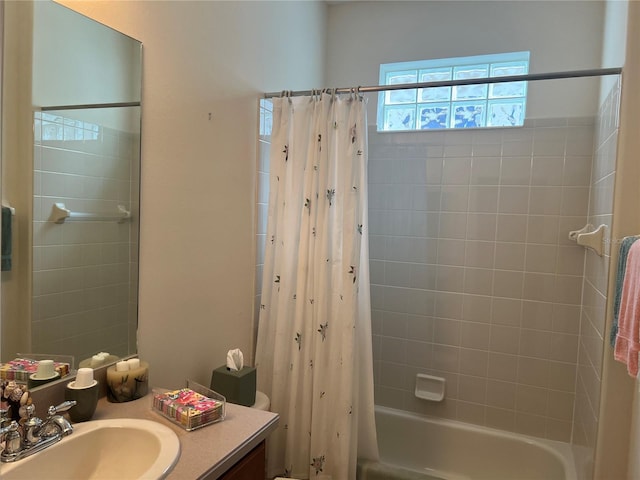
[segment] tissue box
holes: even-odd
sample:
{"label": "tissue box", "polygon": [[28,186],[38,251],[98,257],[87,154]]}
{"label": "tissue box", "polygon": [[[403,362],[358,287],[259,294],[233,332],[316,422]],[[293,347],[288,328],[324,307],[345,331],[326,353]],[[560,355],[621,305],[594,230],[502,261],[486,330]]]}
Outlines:
{"label": "tissue box", "polygon": [[213,370],[211,381],[211,389],[216,391],[225,396],[227,401],[233,403],[245,406],[251,406],[255,403],[256,389],[256,369],[253,367],[243,367],[240,371],[228,370],[226,365]]}

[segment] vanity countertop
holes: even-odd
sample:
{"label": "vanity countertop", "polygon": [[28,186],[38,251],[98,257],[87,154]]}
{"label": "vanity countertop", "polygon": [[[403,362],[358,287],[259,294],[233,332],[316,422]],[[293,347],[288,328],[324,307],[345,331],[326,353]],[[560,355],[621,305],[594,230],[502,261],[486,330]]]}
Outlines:
{"label": "vanity countertop", "polygon": [[240,460],[271,433],[276,428],[279,418],[277,414],[229,403],[226,404],[226,417],[223,421],[189,432],[171,422],[152,410],[153,393],[149,393],[146,397],[134,401],[123,403],[112,403],[107,401],[106,397],[101,398],[92,420],[116,418],[142,418],[159,422],[171,428],[177,435],[180,441],[181,453],[176,465],[166,478],[170,480],[207,478],[217,478]]}

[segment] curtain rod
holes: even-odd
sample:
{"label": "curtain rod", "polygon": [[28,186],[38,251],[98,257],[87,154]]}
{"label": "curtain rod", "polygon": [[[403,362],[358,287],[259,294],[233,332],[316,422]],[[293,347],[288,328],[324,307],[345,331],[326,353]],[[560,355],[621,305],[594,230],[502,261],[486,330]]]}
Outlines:
{"label": "curtain rod", "polygon": [[[613,68],[581,70],[535,74],[517,75],[511,76],[467,79],[413,83],[389,85],[382,85],[359,87],[355,87],[355,89],[361,93],[377,92],[410,89],[455,86],[486,84],[505,83],[523,81],[532,81],[587,77],[618,75],[622,73],[622,67]],[[298,91],[286,92],[288,96],[300,96],[311,95],[319,90],[306,90],[304,91]],[[272,92],[264,94],[264,98],[273,98],[282,96],[283,92]],[[337,88],[334,93],[346,93],[353,92],[354,88]],[[328,89],[333,93],[333,89]]]}
{"label": "curtain rod", "polygon": [[110,103],[88,104],[71,105],[49,106],[33,107],[37,111],[46,111],[69,110],[92,109],[112,108],[129,107],[137,107],[141,106],[141,102],[120,102]]}

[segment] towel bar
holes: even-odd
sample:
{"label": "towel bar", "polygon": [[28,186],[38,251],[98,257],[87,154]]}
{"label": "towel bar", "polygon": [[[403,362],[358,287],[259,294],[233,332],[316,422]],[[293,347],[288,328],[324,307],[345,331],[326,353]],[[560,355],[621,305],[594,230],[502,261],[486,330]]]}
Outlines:
{"label": "towel bar", "polygon": [[107,214],[97,214],[81,212],[74,212],[66,208],[64,203],[55,203],[52,207],[52,212],[49,220],[55,222],[53,223],[61,224],[68,220],[89,221],[116,221],[120,224],[131,217],[131,212],[127,210],[123,205],[118,205],[118,209],[119,213],[111,215]]}

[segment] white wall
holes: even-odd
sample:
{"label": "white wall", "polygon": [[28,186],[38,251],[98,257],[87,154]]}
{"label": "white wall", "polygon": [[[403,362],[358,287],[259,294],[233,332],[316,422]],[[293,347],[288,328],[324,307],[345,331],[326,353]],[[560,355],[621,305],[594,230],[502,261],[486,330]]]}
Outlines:
{"label": "white wall", "polygon": [[[71,10],[57,6],[48,1],[35,1],[33,5],[33,104],[37,106],[51,106],[140,101],[140,71],[141,55],[139,43],[109,28],[95,28],[95,22]],[[107,110],[86,110],[75,113],[75,118],[118,129],[125,127],[132,132],[139,131],[139,114],[131,109],[111,109]]]}
{"label": "white wall", "polygon": [[240,347],[251,362],[254,255],[254,220],[258,99],[261,92],[288,89],[300,89],[323,84],[326,11],[323,2],[211,2],[81,1],[65,0],[61,2],[143,42],[143,94],[139,354],[151,364],[151,383],[165,387],[182,386],[187,377],[208,385],[212,369],[225,363],[227,349]]}
{"label": "white wall", "polygon": [[[637,186],[640,175],[640,138],[637,133],[640,127],[640,95],[637,88],[640,76],[640,2],[628,1],[628,22],[626,22],[626,51],[621,96],[619,137],[618,144],[618,169],[614,205],[614,224],[611,234],[617,238],[637,234],[640,230],[640,219],[637,206],[640,202],[640,191]],[[626,467],[626,479],[635,479],[640,477],[640,458],[637,453],[640,445],[640,398],[638,382],[628,376],[625,366],[613,361],[611,351],[607,348],[604,358],[605,378],[603,382],[603,395],[601,411],[601,423],[606,427],[599,430],[598,444],[602,446],[596,459],[595,478],[602,478]],[[619,24],[618,28],[623,29],[625,24]],[[615,284],[610,280],[610,290]],[[626,434],[630,428],[630,437]]]}
{"label": "white wall", "polygon": [[3,92],[2,119],[2,200],[16,209],[12,229],[13,242],[12,255],[12,271],[1,273],[2,285],[2,318],[0,339],[2,343],[2,361],[12,360],[16,351],[23,351],[30,346],[30,327],[25,327],[31,317],[31,222],[32,200],[32,163],[20,160],[32,158],[32,139],[33,117],[31,110],[31,62],[32,4],[27,2],[3,2],[4,13],[3,66],[2,88]]}
{"label": "white wall", "polygon": [[107,28],[95,28],[95,22],[68,9],[57,7],[51,2],[35,1],[34,8],[33,99],[36,106],[138,101],[140,93],[140,72],[134,65],[140,61],[140,52],[131,47],[131,39]]}
{"label": "white wall", "polygon": [[[329,11],[327,59],[328,85],[343,87],[378,84],[379,64],[383,63],[487,54],[514,51],[531,51],[530,73],[540,73],[595,68],[599,68],[601,55],[603,1],[556,1],[550,2],[534,1],[475,1],[349,2],[332,5]],[[548,81],[529,84],[528,118],[579,116],[595,115],[598,81],[584,80],[577,83],[573,81]],[[376,100],[369,106],[369,123],[375,123]],[[593,98],[594,102],[585,102],[583,98]]]}
{"label": "white wall", "polygon": [[[607,0],[604,15],[604,23],[601,64],[602,68],[621,67],[625,62],[625,45],[627,33],[628,0]],[[600,93],[600,104],[617,80],[613,75],[609,77],[603,77]]]}

